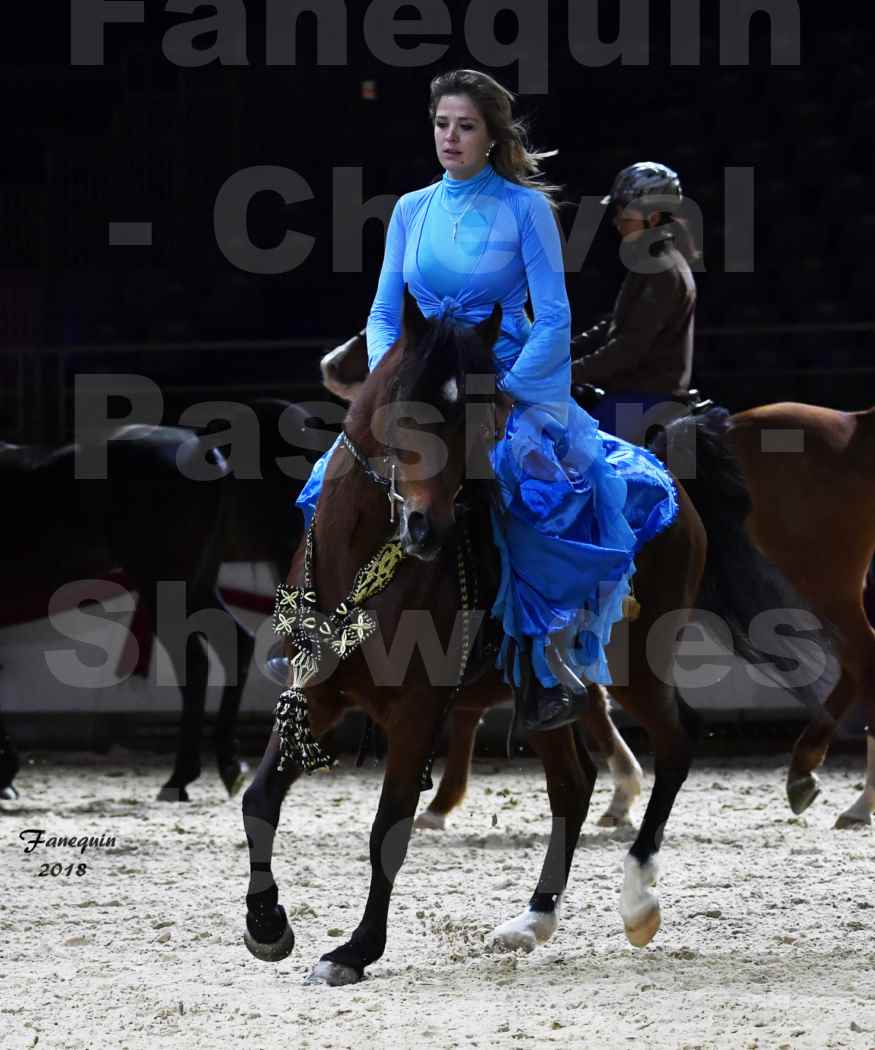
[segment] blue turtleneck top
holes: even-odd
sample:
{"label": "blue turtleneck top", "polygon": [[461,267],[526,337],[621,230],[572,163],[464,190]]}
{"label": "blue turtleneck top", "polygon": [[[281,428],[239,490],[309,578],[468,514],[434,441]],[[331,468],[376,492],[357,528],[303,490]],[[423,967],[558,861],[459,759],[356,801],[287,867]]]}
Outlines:
{"label": "blue turtleneck top", "polygon": [[[475,324],[489,315],[498,300],[503,308],[502,332],[495,349],[500,375],[499,386],[518,402],[540,404],[564,423],[570,388],[570,316],[559,232],[550,204],[541,192],[504,180],[489,163],[470,179],[452,179],[446,172],[439,182],[402,196],[394,208],[387,233],[383,266],[367,326],[369,363],[372,370],[399,336],[405,283],[425,315],[449,315],[466,324]],[[524,305],[530,297],[535,323],[527,318]]]}

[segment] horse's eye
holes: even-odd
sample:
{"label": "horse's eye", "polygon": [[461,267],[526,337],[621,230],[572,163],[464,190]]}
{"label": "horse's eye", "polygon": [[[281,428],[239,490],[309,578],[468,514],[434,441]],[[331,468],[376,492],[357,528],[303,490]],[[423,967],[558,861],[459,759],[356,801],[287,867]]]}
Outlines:
{"label": "horse's eye", "polygon": [[401,464],[407,466],[416,466],[420,461],[420,454],[415,451],[407,449],[392,449],[392,456]]}

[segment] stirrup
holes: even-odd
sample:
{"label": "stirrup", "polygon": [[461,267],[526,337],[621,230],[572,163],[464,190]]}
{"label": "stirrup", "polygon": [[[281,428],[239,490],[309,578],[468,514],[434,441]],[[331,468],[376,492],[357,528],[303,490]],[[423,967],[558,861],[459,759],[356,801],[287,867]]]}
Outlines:
{"label": "stirrup", "polygon": [[524,703],[523,726],[527,732],[544,732],[559,728],[576,722],[585,709],[588,701],[587,693],[574,694],[561,683],[551,687],[542,685],[533,673],[529,694]]}
{"label": "stirrup", "polygon": [[[520,674],[520,686],[513,685],[515,705],[514,726],[520,723],[527,732],[540,732],[552,730],[575,722],[584,710],[588,701],[587,693],[574,694],[561,683],[551,687],[544,686],[537,678],[531,660],[531,640],[519,648]],[[513,684],[513,657],[514,641],[509,648],[506,670],[508,679]]]}

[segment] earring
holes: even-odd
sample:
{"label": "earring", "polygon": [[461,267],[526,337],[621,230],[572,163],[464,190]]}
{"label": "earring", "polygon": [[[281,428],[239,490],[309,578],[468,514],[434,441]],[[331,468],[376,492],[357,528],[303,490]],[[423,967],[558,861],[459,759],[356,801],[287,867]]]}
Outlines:
{"label": "earring", "polygon": [[489,157],[495,145],[495,142],[492,142],[486,152],[485,157]]}

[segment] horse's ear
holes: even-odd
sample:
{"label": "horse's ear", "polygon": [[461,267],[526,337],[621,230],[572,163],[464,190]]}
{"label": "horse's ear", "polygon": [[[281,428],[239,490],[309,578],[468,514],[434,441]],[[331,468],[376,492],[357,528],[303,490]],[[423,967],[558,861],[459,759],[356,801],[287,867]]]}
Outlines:
{"label": "horse's ear", "polygon": [[474,329],[480,337],[487,349],[492,349],[499,336],[503,314],[502,308],[500,302],[496,302],[491,315],[476,325]]}
{"label": "horse's ear", "polygon": [[368,374],[368,366],[366,330],[362,329],[358,334],[325,355],[320,361],[323,383],[328,390],[340,398],[349,402],[354,399]]}
{"label": "horse's ear", "polygon": [[427,322],[415,298],[410,292],[408,287],[405,283],[404,291],[403,328],[408,346],[414,346],[420,338],[424,335],[427,328]]}

